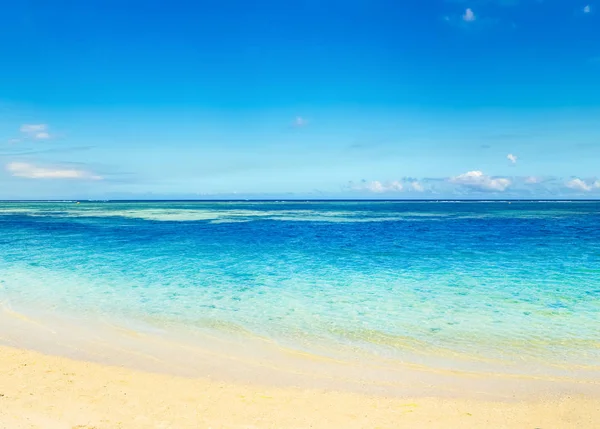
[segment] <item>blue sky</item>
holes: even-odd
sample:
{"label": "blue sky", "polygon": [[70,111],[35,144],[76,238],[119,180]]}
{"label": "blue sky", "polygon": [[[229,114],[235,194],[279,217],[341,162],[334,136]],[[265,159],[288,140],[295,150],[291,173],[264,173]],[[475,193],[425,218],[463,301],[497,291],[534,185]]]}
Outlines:
{"label": "blue sky", "polygon": [[0,38],[0,199],[48,198],[552,198],[600,198],[600,10],[595,2],[566,0],[330,1],[136,1],[88,0],[84,2],[33,0],[3,4]]}

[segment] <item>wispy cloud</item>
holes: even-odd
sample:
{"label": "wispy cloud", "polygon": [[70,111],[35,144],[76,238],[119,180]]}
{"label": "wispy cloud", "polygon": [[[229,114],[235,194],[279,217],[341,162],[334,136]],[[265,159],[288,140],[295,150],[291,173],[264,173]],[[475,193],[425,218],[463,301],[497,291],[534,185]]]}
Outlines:
{"label": "wispy cloud", "polygon": [[507,158],[512,164],[516,164],[517,162],[517,156],[511,153],[510,152],[507,156]]}
{"label": "wispy cloud", "polygon": [[592,9],[590,5],[589,4],[585,6],[582,10],[584,14],[588,14],[591,13]]}
{"label": "wispy cloud", "polygon": [[294,119],[293,124],[293,126],[298,127],[303,127],[307,125],[308,125],[308,120],[300,116],[298,116]]}
{"label": "wispy cloud", "polygon": [[479,171],[471,171],[466,173],[450,178],[450,182],[476,190],[485,191],[490,191],[503,192],[511,185],[511,181],[507,178],[501,178],[503,177],[496,178],[488,176]]}
{"label": "wispy cloud", "polygon": [[47,124],[23,124],[20,128],[20,132],[26,137],[31,139],[40,140],[49,139],[50,137]]}
{"label": "wispy cloud", "polygon": [[476,17],[472,9],[471,8],[467,8],[462,16],[463,21],[468,22],[472,22],[476,20]]}
{"label": "wispy cloud", "polygon": [[29,134],[44,131],[48,130],[47,129],[47,125],[45,124],[24,124],[20,126],[20,131],[23,133]]}
{"label": "wispy cloud", "polygon": [[39,149],[21,149],[13,148],[6,150],[0,150],[0,157],[13,157],[35,155],[41,154],[56,153],[71,153],[76,152],[87,151],[95,148],[95,146],[75,146],[73,147],[55,147]]}
{"label": "wispy cloud", "polygon": [[45,167],[23,162],[14,162],[7,164],[6,169],[12,176],[31,179],[68,179],[91,180],[102,180],[102,177],[86,170],[59,166],[51,166]]}

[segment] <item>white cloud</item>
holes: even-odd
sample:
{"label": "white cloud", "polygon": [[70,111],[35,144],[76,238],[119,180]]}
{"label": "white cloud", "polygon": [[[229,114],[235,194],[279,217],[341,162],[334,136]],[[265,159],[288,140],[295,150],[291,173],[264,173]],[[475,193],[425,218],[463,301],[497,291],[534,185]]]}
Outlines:
{"label": "white cloud", "polygon": [[32,139],[49,139],[50,135],[48,131],[48,126],[45,124],[23,124],[20,128],[21,133],[25,134],[27,138],[28,137]]}
{"label": "white cloud", "polygon": [[530,176],[526,178],[525,181],[526,184],[537,184],[541,182],[541,179],[537,177],[533,176]]}
{"label": "white cloud", "polygon": [[13,176],[32,179],[69,179],[92,180],[102,180],[102,177],[94,174],[88,171],[70,168],[60,167],[49,168],[47,167],[40,167],[29,163],[17,162],[12,162],[7,165],[6,168]]}
{"label": "white cloud", "polygon": [[393,191],[401,191],[403,190],[403,186],[400,182],[396,181],[392,181],[387,187],[388,190]]}
{"label": "white cloud", "polygon": [[382,183],[378,181],[375,181],[367,183],[364,186],[364,190],[367,190],[371,192],[377,193],[381,193],[386,191],[386,189]]}
{"label": "white cloud", "polygon": [[600,180],[596,180],[594,183],[589,183],[583,180],[578,178],[574,178],[566,183],[567,187],[574,190],[588,192],[594,189],[600,189]]}
{"label": "white cloud", "polygon": [[517,156],[511,153],[507,155],[507,159],[513,164],[516,164],[517,160]]}
{"label": "white cloud", "polygon": [[357,191],[365,191],[375,193],[398,192],[402,191],[405,187],[399,181],[395,181],[383,183],[379,181],[372,181],[370,182],[364,181],[358,184],[354,184],[350,183],[350,188]]}
{"label": "white cloud", "polygon": [[506,178],[494,178],[485,175],[480,171],[471,171],[449,179],[451,182],[478,190],[487,191],[496,191],[503,192],[511,185],[511,181]]}
{"label": "white cloud", "polygon": [[308,124],[308,120],[300,116],[297,116],[294,120],[293,125],[297,127],[302,127],[307,125]]}
{"label": "white cloud", "polygon": [[476,17],[474,13],[471,8],[467,8],[465,11],[464,15],[462,17],[463,21],[468,22],[472,22],[476,20]]}
{"label": "white cloud", "polygon": [[424,192],[425,188],[421,183],[413,179],[404,179],[402,180],[398,180],[386,182],[376,181],[363,181],[357,184],[350,182],[349,186],[351,190],[360,191],[364,191],[374,193],[404,192]]}
{"label": "white cloud", "polygon": [[410,186],[413,191],[420,192],[424,192],[425,189],[424,188],[422,184],[417,181],[413,181],[410,185]]}
{"label": "white cloud", "polygon": [[590,5],[586,5],[583,9],[583,13],[587,14],[591,12],[591,7]]}

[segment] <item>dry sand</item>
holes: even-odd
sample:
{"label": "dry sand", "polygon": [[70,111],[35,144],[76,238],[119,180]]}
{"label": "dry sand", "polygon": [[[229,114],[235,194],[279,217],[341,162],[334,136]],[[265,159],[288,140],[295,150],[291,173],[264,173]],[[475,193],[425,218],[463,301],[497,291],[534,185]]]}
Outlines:
{"label": "dry sand", "polygon": [[412,398],[379,397],[345,392],[266,387],[236,384],[225,384],[207,380],[140,372],[133,370],[45,355],[26,350],[0,347],[0,428],[88,429],[119,428],[385,428],[516,428],[521,429],[600,428],[600,398],[579,396],[535,398],[524,401],[481,401],[470,399]]}

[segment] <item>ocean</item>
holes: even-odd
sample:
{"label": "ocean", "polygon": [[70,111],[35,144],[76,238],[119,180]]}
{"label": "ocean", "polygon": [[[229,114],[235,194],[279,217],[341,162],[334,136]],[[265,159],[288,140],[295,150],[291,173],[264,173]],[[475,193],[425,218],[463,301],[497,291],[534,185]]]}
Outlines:
{"label": "ocean", "polygon": [[[299,353],[330,359],[348,357],[467,371],[476,369],[548,375],[571,374],[578,369],[597,373],[600,356],[600,202],[467,201],[283,202],[0,202],[0,301],[5,312],[43,323],[56,314],[80,326],[103,321],[139,334],[194,339],[201,348],[199,333],[241,341],[250,337]],[[7,344],[19,344],[15,335]]]}

